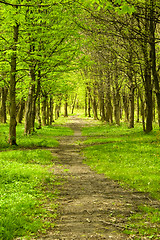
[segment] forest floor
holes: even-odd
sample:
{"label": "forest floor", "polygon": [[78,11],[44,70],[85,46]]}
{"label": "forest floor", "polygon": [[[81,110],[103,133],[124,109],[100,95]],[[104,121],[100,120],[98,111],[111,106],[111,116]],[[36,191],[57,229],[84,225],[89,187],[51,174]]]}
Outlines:
{"label": "forest floor", "polygon": [[90,169],[91,168],[84,163],[84,157],[82,153],[83,145],[79,144],[79,141],[82,141],[86,138],[81,135],[81,128],[91,123],[77,117],[70,117],[70,123],[66,125],[74,130],[74,136],[66,136],[59,139],[60,145],[52,150],[53,154],[58,157],[53,168],[54,168],[54,173],[60,180],[61,184],[57,186],[59,192],[59,196],[57,200],[58,204],[58,216],[55,228],[46,234],[38,238],[40,240],[48,239],[49,240],[53,239],[62,240],[86,240],[93,239],[91,240],[110,239],[118,240],[133,239],[148,239],[146,238],[139,238],[135,235],[130,236],[123,233],[130,215],[134,212],[138,211],[138,206],[142,204],[147,204],[154,207],[158,204],[156,200],[155,201],[150,199],[147,194],[130,190],[123,189],[117,182],[110,179],[102,174],[98,174]]}

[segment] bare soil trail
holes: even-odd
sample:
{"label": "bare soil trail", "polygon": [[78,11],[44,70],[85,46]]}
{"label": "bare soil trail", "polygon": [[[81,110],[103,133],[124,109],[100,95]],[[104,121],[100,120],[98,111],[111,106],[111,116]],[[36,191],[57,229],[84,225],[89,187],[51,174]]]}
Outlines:
{"label": "bare soil trail", "polygon": [[60,144],[57,148],[52,150],[54,155],[56,154],[58,157],[54,167],[54,174],[59,178],[63,178],[63,184],[58,186],[57,187],[60,192],[58,201],[59,203],[59,216],[56,223],[56,227],[49,233],[38,240],[42,240],[46,239],[51,240],[51,239],[58,240],[90,240],[111,239],[115,240],[136,239],[139,238],[130,237],[123,232],[128,216],[133,212],[137,211],[137,206],[145,202],[149,203],[150,201],[147,195],[140,193],[122,189],[116,182],[109,179],[102,174],[98,174],[91,170],[88,166],[83,163],[84,158],[81,152],[82,146],[76,142],[85,138],[81,134],[81,127],[85,125],[86,121],[73,116],[71,119],[71,123],[67,125],[74,130],[74,136],[60,137]]}

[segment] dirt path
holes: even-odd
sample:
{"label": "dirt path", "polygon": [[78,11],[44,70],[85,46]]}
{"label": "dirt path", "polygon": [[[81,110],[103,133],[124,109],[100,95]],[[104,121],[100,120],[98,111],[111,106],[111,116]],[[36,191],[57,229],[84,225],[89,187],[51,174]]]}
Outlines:
{"label": "dirt path", "polygon": [[64,137],[61,138],[59,147],[53,150],[54,155],[57,154],[58,158],[54,168],[56,176],[64,178],[64,184],[57,187],[60,191],[59,200],[59,216],[56,228],[46,236],[42,237],[41,240],[45,239],[52,240],[50,239],[65,240],[80,240],[78,239],[86,240],[93,239],[91,240],[110,239],[118,240],[133,239],[138,239],[124,234],[123,231],[126,219],[131,213],[136,211],[137,205],[150,201],[148,197],[143,194],[135,192],[131,192],[123,189],[115,182],[101,174],[97,174],[88,167],[87,165],[83,164],[83,157],[80,152],[82,147],[75,143],[83,138],[81,135],[81,128],[85,122],[77,118],[72,118],[70,126],[74,131],[74,136]]}

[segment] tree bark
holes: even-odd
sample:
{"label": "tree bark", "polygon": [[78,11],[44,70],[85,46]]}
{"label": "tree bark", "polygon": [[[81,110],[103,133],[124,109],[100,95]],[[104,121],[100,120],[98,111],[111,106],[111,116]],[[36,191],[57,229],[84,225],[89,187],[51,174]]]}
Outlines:
{"label": "tree bark", "polygon": [[106,111],[105,120],[108,122],[113,123],[113,110],[111,98],[111,83],[110,74],[109,74],[106,80],[106,100],[105,98]]}
{"label": "tree bark", "polygon": [[122,94],[123,102],[124,111],[125,115],[125,122],[129,122],[129,104],[128,95],[126,95],[125,89]]}
{"label": "tree bark", "polygon": [[28,98],[26,104],[25,122],[25,128],[24,133],[27,134],[32,134],[30,133],[35,131],[34,125],[35,126],[36,108],[36,100],[38,96],[39,92],[39,85],[40,83],[38,81],[40,80],[37,80],[37,92],[36,93],[36,88],[35,84],[36,80],[35,68],[34,66],[30,66],[30,67],[31,85],[29,89]]}
{"label": "tree bark", "polygon": [[51,126],[54,121],[53,116],[53,108],[54,110],[53,106],[54,102],[53,104],[53,99],[51,95],[50,98],[50,122],[49,123]]}
{"label": "tree bark", "polygon": [[22,123],[23,118],[24,114],[25,106],[25,101],[23,98],[20,100],[19,107],[17,115],[17,121],[18,123]]}
{"label": "tree bark", "polygon": [[144,82],[145,92],[146,110],[146,133],[149,133],[153,128],[152,123],[153,119],[152,98],[152,89],[151,72],[152,65],[151,62],[151,58],[152,54],[150,50],[149,45],[150,38],[149,29],[150,25],[148,20],[149,18],[149,12],[148,3],[146,0],[145,5],[145,33],[144,42],[142,48],[144,56]]}
{"label": "tree bark", "polygon": [[155,34],[156,29],[155,16],[155,0],[150,0],[150,40],[151,54],[152,68],[152,72],[154,84],[155,88],[157,104],[158,116],[158,122],[160,128],[160,92],[159,79],[157,70],[156,61],[157,57],[156,56],[156,51]]}
{"label": "tree bark", "polygon": [[120,94],[118,89],[114,89],[113,93],[113,97],[114,111],[114,115],[115,121],[118,126],[120,126]]}
{"label": "tree bark", "polygon": [[6,123],[7,119],[6,106],[7,95],[8,93],[8,88],[4,87],[2,87],[1,90],[1,121],[2,123]]}
{"label": "tree bark", "polygon": [[46,109],[47,107],[46,111],[46,115],[47,113],[46,118],[46,125],[48,125],[49,127],[50,123],[50,108],[48,100],[49,101],[48,97],[46,103]]}
{"label": "tree bark", "polygon": [[46,93],[43,93],[42,102],[42,125],[45,126],[46,126],[47,112],[46,113],[47,103],[47,97]]}
{"label": "tree bark", "polygon": [[64,110],[64,117],[68,117],[68,96],[65,97]]}
{"label": "tree bark", "polygon": [[17,54],[16,54],[18,39],[19,30],[19,26],[16,22],[15,26],[13,26],[14,37],[13,38],[13,46],[12,48],[13,52],[11,56],[11,60],[10,67],[11,65],[10,76],[10,85],[9,89],[10,97],[10,117],[9,134],[9,144],[12,145],[17,145],[16,140],[16,127],[17,123],[16,118],[16,76],[17,58]]}
{"label": "tree bark", "polygon": [[142,119],[143,131],[145,132],[146,131],[145,120],[145,106],[142,94],[140,90],[138,88],[138,93],[140,98],[141,104],[141,113]]}
{"label": "tree bark", "polygon": [[76,93],[73,101],[71,113],[72,115],[74,113],[74,109],[76,104],[77,97],[77,93]]}
{"label": "tree bark", "polygon": [[134,128],[134,107],[135,109],[134,104],[134,93],[135,89],[133,83],[130,87],[130,93],[129,97],[130,105],[130,111],[129,124],[129,128]]}
{"label": "tree bark", "polygon": [[91,117],[91,99],[90,88],[87,87],[88,93],[88,105],[87,103],[88,107],[88,117]]}
{"label": "tree bark", "polygon": [[55,119],[58,119],[60,115],[60,108],[58,104],[56,104],[55,109]]}
{"label": "tree bark", "polygon": [[85,95],[85,117],[87,117],[87,107],[88,109],[87,100],[87,90],[86,88]]}
{"label": "tree bark", "polygon": [[42,121],[41,122],[40,108],[40,96],[38,96],[37,103],[37,112],[36,110],[37,115],[38,125],[37,129],[41,129]]}
{"label": "tree bark", "polygon": [[139,115],[140,109],[139,97],[140,99],[139,94],[137,91],[137,106],[136,104],[137,110],[137,123],[139,123],[139,117],[140,119]]}
{"label": "tree bark", "polygon": [[93,108],[94,120],[98,120],[98,111],[97,113],[98,107],[97,100],[97,96],[96,91],[94,86],[94,92],[92,104]]}
{"label": "tree bark", "polygon": [[99,96],[100,110],[101,121],[105,121],[106,118],[105,113],[105,106],[104,97],[104,93],[102,83],[100,83],[99,90]]}
{"label": "tree bark", "polygon": [[33,118],[32,120],[33,116],[33,111],[34,105],[33,107],[34,102],[33,104],[33,99],[35,92],[35,84],[31,84],[30,89],[29,87],[28,97],[26,103],[25,119],[25,128],[24,133],[28,135],[29,133],[30,135],[33,130],[32,127],[33,122],[32,124]]}

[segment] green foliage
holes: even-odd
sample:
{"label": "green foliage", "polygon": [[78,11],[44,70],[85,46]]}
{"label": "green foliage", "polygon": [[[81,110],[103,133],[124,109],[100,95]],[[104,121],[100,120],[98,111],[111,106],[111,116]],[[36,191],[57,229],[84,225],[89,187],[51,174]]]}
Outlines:
{"label": "green foliage", "polygon": [[[75,6],[68,1],[50,1],[48,0],[43,2],[33,1],[28,2],[24,1],[18,4],[25,5],[20,7],[14,7],[15,1],[9,5],[4,2],[3,6],[0,10],[1,20],[1,36],[0,55],[1,59],[0,64],[0,76],[5,74],[5,77],[1,78],[1,84],[9,85],[10,59],[14,52],[13,49],[14,44],[13,33],[13,28],[17,23],[19,26],[18,40],[16,53],[17,69],[16,79],[17,81],[17,92],[16,90],[17,99],[23,97],[27,98],[29,88],[31,80],[29,73],[31,67],[34,69],[37,80],[39,70],[41,74],[41,88],[49,93],[56,95],[61,94],[66,94],[66,89],[64,81],[63,73],[71,71],[80,67],[81,63],[79,59],[80,49],[80,40],[81,38],[76,24],[73,20],[72,16]],[[43,4],[43,7],[38,6]],[[57,92],[54,92],[56,88]],[[29,7],[27,7],[29,3]]]}
{"label": "green foliage", "polygon": [[132,14],[135,10],[135,8],[127,3],[125,0],[115,0],[111,2],[112,1],[100,0],[93,0],[83,1],[83,0],[81,1],[86,7],[91,8],[92,8],[92,11],[95,11],[95,6],[98,11],[102,9],[104,10],[104,9],[106,10],[111,9],[115,11],[116,12],[121,15],[122,14],[128,14],[126,13]]}
{"label": "green foliage", "polygon": [[115,8],[115,10],[119,15],[128,14],[133,14],[131,13],[135,12],[135,10],[134,6],[130,6],[126,3],[124,4],[119,8]]}

